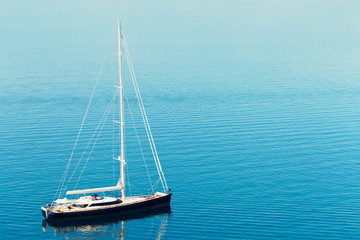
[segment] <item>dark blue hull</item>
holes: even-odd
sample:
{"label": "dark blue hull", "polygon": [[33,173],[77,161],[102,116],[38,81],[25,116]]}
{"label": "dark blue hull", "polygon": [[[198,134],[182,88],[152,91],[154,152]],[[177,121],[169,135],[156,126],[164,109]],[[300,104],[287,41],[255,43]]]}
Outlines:
{"label": "dark blue hull", "polygon": [[47,214],[46,210],[42,209],[42,213],[44,218],[51,219],[69,218],[82,217],[88,217],[105,215],[117,213],[127,213],[133,211],[149,208],[158,205],[162,205],[170,202],[172,193],[171,193],[152,199],[150,199],[136,203],[125,205],[115,205],[112,207],[103,208],[85,211],[73,212],[57,212],[49,211],[49,209]]}
{"label": "dark blue hull", "polygon": [[136,210],[110,214],[86,217],[66,218],[44,219],[42,223],[42,228],[46,231],[47,227],[50,226],[57,229],[54,230],[67,231],[76,231],[76,227],[87,226],[95,226],[102,225],[100,226],[109,225],[123,221],[147,218],[156,215],[162,215],[171,214],[171,210],[170,203],[165,203],[163,204],[155,205],[150,207],[138,209]]}

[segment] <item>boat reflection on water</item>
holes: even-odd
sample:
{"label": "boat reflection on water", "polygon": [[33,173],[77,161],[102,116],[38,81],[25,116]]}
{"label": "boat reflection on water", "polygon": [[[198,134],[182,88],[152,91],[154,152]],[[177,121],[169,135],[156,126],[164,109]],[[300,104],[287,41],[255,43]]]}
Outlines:
{"label": "boat reflection on water", "polygon": [[[126,213],[118,214],[111,214],[102,216],[94,217],[86,217],[66,219],[44,219],[42,222],[42,228],[45,233],[50,228],[57,234],[88,233],[99,233],[103,234],[104,233],[109,232],[109,234],[117,234],[116,238],[125,239],[125,222],[128,220],[132,220],[150,218],[156,216],[164,216],[159,227],[157,239],[161,239],[164,234],[167,223],[168,218],[171,213],[171,209],[170,204],[166,204],[161,206],[140,211],[134,211]],[[111,231],[108,230],[111,228]]]}

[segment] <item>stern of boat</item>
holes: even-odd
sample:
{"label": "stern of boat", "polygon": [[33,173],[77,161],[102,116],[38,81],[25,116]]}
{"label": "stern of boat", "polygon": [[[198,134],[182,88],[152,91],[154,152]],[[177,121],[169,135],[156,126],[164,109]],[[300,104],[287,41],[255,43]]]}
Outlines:
{"label": "stern of boat", "polygon": [[41,207],[42,214],[45,219],[47,219],[51,217],[53,214],[54,216],[54,212],[50,210],[51,209],[45,207]]}

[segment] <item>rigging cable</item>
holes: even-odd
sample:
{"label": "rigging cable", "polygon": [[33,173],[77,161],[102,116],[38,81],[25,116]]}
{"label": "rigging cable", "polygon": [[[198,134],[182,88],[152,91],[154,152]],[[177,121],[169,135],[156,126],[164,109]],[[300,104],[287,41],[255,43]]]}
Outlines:
{"label": "rigging cable", "polygon": [[145,110],[138,85],[136,79],[131,60],[128,50],[125,38],[123,36],[125,51],[126,57],[128,62],[129,70],[131,75],[132,81],[136,95],[138,100],[140,111],[141,112],[145,127],[148,136],[149,142],[154,158],[155,163],[158,171],[159,177],[163,187],[164,191],[168,191],[168,187],[165,178],[164,174],[162,170],[160,162],[155,145],[154,139],[153,139],[150,127]]}
{"label": "rigging cable", "polygon": [[109,114],[111,109],[111,105],[112,105],[115,99],[115,96],[114,96],[108,107],[108,109],[106,111],[106,115],[101,127],[96,138],[91,150],[85,163],[78,179],[76,184],[74,188],[74,190],[76,189],[81,178],[87,164],[90,158],[95,146],[100,135],[105,124],[107,118]]}
{"label": "rigging cable", "polygon": [[145,158],[141,144],[138,134],[134,119],[133,118],[129,103],[127,98],[124,99],[126,100],[129,111],[129,112],[133,125],[136,137],[137,137],[137,139],[141,153],[147,173],[149,179],[152,192],[153,194],[154,192],[154,191],[151,179],[148,168],[146,162]]}
{"label": "rigging cable", "polygon": [[82,154],[82,155],[77,164],[74,170],[73,171],[71,176],[67,182],[66,187],[65,185],[64,190],[68,188],[67,187],[80,164],[83,158],[94,138],[101,124],[104,124],[106,119],[105,116],[107,117],[109,111],[110,111],[114,101],[116,97],[116,95],[114,95],[104,113],[92,136],[90,140]]}
{"label": "rigging cable", "polygon": [[102,64],[97,77],[89,102],[87,106],[86,111],[81,124],[75,143],[72,150],[71,154],[64,172],[59,184],[58,188],[55,194],[53,201],[55,200],[57,193],[59,199],[61,195],[64,190],[64,185],[70,166],[72,158],[78,142],[83,126],[89,110],[93,97],[99,81],[102,71],[104,67],[107,56],[109,51],[111,40],[113,37],[115,30],[113,30],[111,38],[109,39],[107,48],[105,56],[103,58]]}

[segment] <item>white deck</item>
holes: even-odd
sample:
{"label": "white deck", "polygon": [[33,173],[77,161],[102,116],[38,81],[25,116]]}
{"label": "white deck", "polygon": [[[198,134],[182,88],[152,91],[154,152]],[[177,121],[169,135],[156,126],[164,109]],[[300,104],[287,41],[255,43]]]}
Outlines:
{"label": "white deck", "polygon": [[[99,200],[95,200],[90,196],[84,196],[77,199],[72,200],[68,200],[69,202],[68,204],[64,204],[58,205],[51,207],[51,210],[57,212],[76,212],[93,210],[98,209],[110,208],[115,206],[119,206],[131,204],[148,200],[160,197],[166,195],[165,193],[161,193],[157,192],[155,195],[141,196],[126,197],[124,201],[120,203],[111,204],[103,206],[92,206],[92,204],[107,203],[112,202],[117,200],[117,198],[111,197],[104,197],[103,199]],[[81,205],[89,205],[85,207],[81,207]]]}

